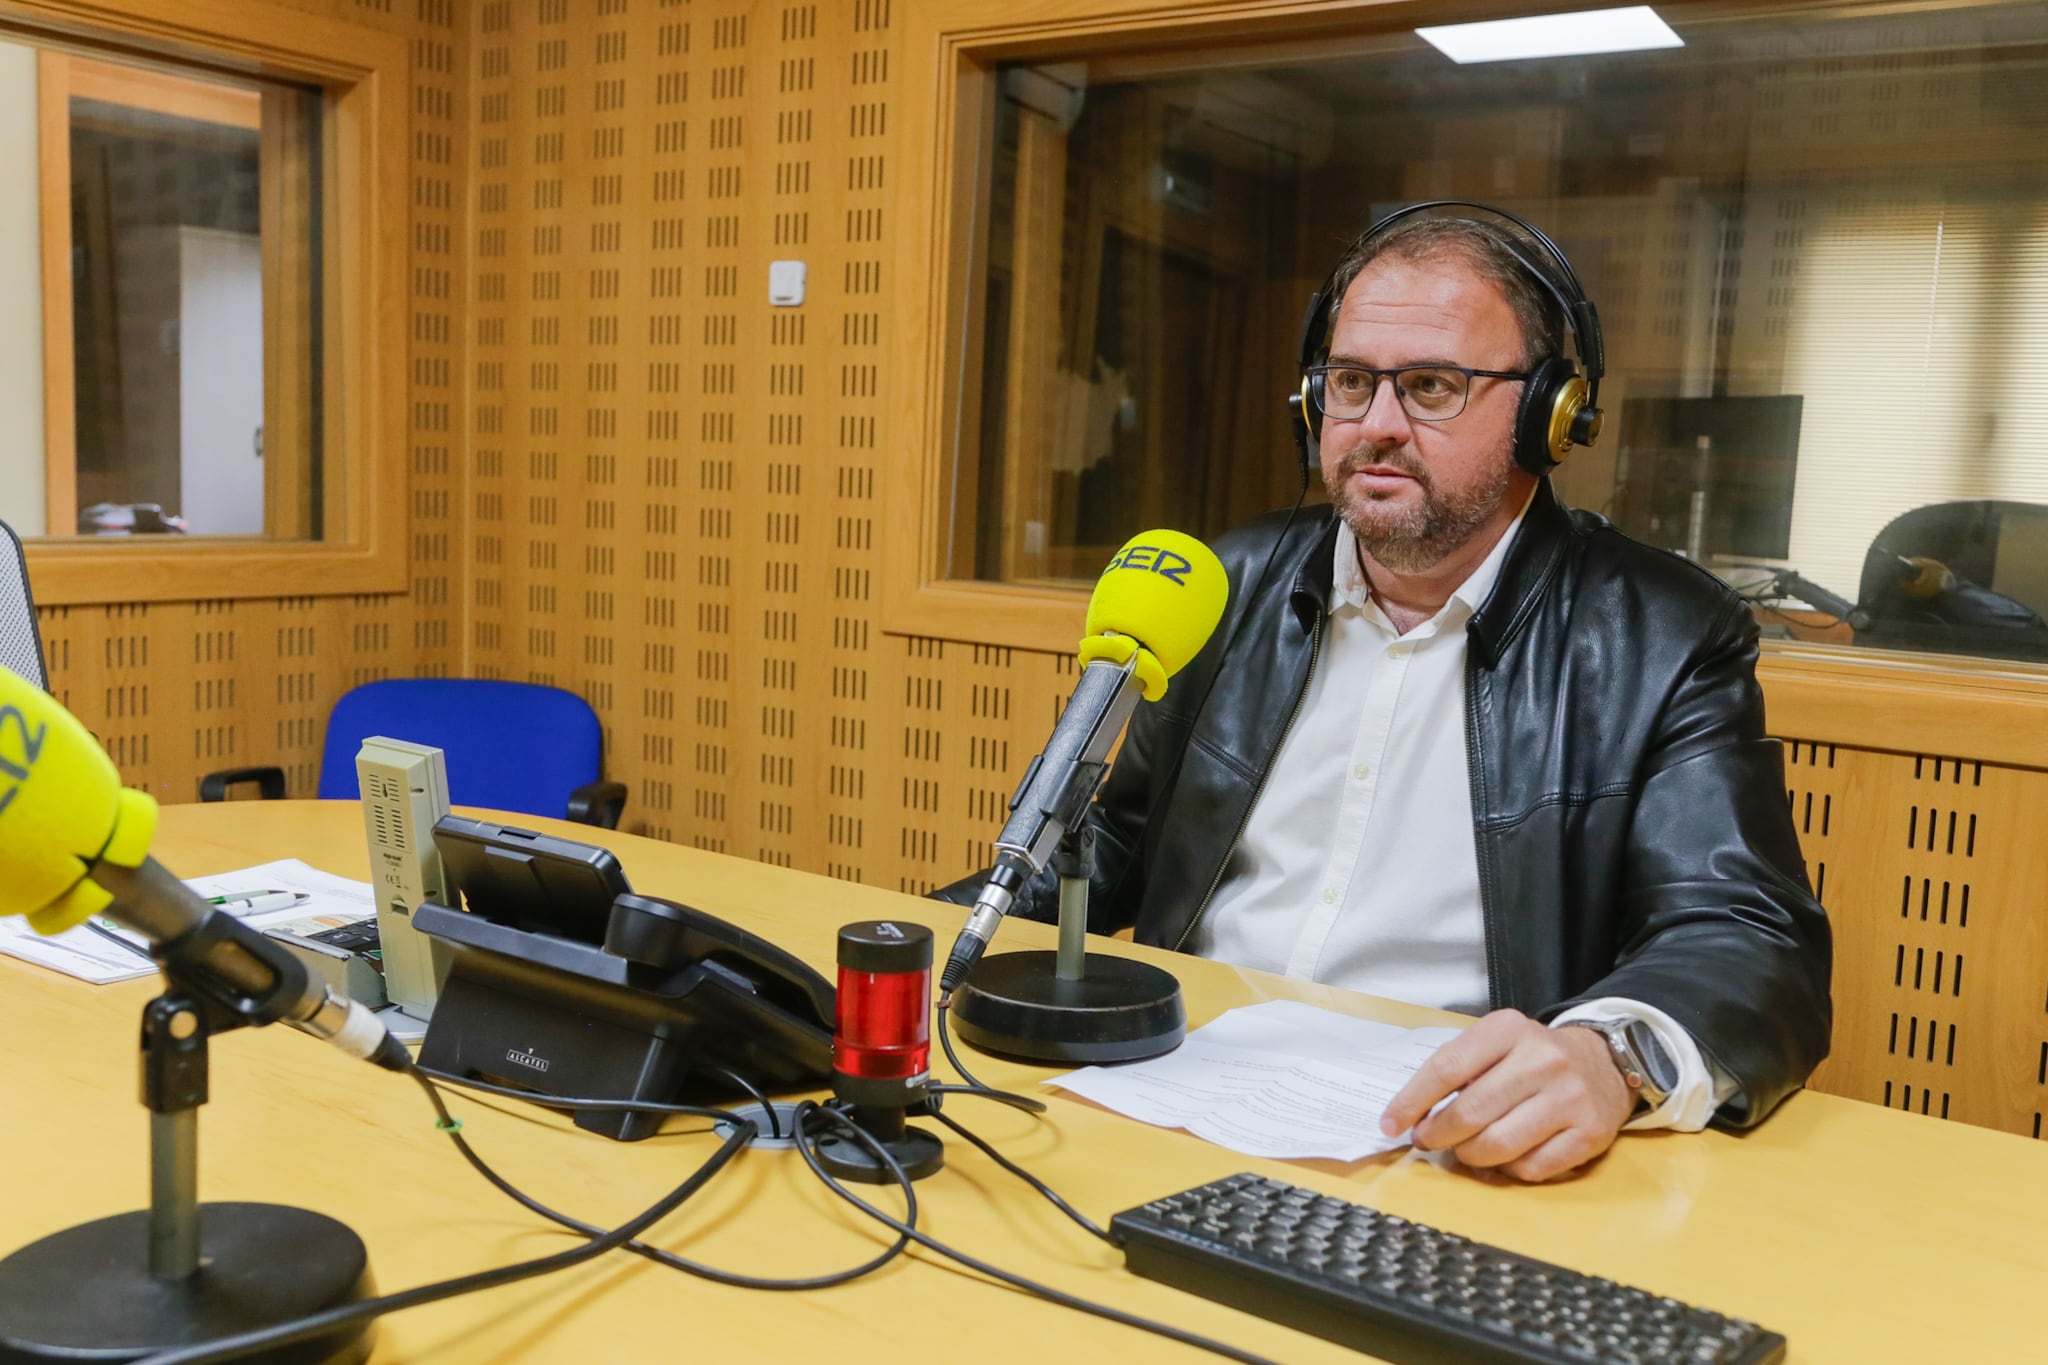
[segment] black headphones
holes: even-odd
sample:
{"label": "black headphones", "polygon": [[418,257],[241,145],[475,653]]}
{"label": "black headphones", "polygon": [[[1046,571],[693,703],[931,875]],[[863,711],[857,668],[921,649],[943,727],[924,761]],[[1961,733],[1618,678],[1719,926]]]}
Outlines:
{"label": "black headphones", "polygon": [[[1560,355],[1536,359],[1521,396],[1515,419],[1514,456],[1523,469],[1539,477],[1560,463],[1574,445],[1593,445],[1600,433],[1603,415],[1597,404],[1599,384],[1604,373],[1604,345],[1597,312],[1564,253],[1544,232],[1516,214],[1491,205],[1463,200],[1435,200],[1404,207],[1371,224],[1353,243],[1345,258],[1404,219],[1445,207],[1476,209],[1508,221],[1556,265],[1555,271],[1540,268],[1530,256],[1510,245],[1507,249],[1537,283],[1558,302],[1579,358],[1579,365]],[[1319,440],[1321,415],[1309,397],[1308,371],[1326,356],[1336,277],[1334,269],[1311,299],[1303,321],[1299,349],[1301,388],[1287,399],[1306,486],[1312,472],[1311,445]]]}

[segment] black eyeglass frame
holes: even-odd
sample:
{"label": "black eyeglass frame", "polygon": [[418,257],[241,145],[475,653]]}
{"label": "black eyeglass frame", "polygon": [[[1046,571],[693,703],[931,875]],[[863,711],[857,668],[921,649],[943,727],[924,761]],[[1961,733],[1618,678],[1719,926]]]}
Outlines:
{"label": "black eyeglass frame", "polygon": [[[1353,364],[1324,365],[1311,367],[1304,371],[1304,387],[1308,400],[1319,414],[1334,421],[1361,421],[1376,400],[1381,381],[1390,380],[1393,384],[1399,405],[1411,420],[1435,423],[1450,421],[1461,415],[1469,404],[1471,392],[1470,381],[1478,376],[1527,382],[1535,371],[1507,372],[1436,363],[1382,369]],[[1400,381],[1403,375],[1421,372],[1453,372],[1466,376],[1464,399],[1455,412],[1439,415],[1421,415],[1410,409],[1407,392]],[[1334,371],[1347,371],[1370,375],[1373,380],[1372,393],[1363,409],[1353,418],[1332,415],[1323,404],[1327,374]]]}

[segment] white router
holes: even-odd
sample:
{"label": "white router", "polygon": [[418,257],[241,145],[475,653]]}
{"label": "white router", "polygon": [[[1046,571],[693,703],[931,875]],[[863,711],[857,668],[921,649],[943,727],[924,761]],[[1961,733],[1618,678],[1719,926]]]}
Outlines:
{"label": "white router", "polygon": [[430,1018],[449,965],[444,944],[412,927],[412,912],[425,902],[457,907],[457,889],[449,882],[432,835],[434,824],[450,810],[444,756],[441,749],[383,737],[366,738],[356,760],[375,898],[386,998],[404,1012],[422,1021]]}

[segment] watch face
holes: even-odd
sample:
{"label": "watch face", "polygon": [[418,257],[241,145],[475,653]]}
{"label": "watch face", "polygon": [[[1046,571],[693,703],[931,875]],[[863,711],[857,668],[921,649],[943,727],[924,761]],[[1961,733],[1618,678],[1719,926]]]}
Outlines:
{"label": "watch face", "polygon": [[1630,1047],[1641,1060],[1646,1077],[1650,1084],[1667,1095],[1675,1088],[1678,1079],[1676,1063],[1652,1027],[1638,1020],[1630,1023],[1626,1030],[1626,1038]]}

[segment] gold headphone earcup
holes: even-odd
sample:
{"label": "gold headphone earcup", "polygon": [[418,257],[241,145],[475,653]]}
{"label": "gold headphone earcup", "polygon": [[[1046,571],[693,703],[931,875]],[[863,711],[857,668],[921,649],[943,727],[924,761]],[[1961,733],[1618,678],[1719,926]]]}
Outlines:
{"label": "gold headphone earcup", "polygon": [[1570,437],[1572,416],[1584,405],[1588,386],[1570,361],[1554,356],[1536,363],[1524,387],[1517,413],[1515,449],[1516,460],[1528,472],[1541,476],[1560,463],[1572,444]]}
{"label": "gold headphone earcup", "polygon": [[1574,372],[1569,379],[1559,385],[1552,402],[1546,434],[1546,447],[1553,465],[1562,463],[1575,443],[1574,435],[1578,414],[1585,408],[1588,396],[1588,386],[1584,378]]}

